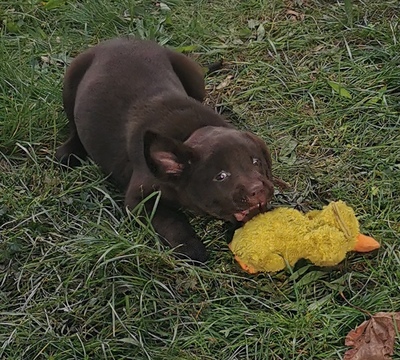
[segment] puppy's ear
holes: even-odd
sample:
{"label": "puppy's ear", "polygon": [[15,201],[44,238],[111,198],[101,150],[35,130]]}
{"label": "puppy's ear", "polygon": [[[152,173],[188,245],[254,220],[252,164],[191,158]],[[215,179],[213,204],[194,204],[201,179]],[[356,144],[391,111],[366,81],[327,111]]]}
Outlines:
{"label": "puppy's ear", "polygon": [[190,165],[195,158],[195,155],[193,149],[176,140],[156,133],[151,131],[146,131],[144,138],[144,142],[145,158],[150,169],[158,178],[166,180],[180,177],[184,171],[188,169]]}
{"label": "puppy's ear", "polygon": [[246,136],[248,137],[260,148],[267,165],[265,172],[266,172],[266,175],[271,181],[273,177],[272,174],[272,160],[269,149],[263,140],[257,136],[249,132],[245,132]]}

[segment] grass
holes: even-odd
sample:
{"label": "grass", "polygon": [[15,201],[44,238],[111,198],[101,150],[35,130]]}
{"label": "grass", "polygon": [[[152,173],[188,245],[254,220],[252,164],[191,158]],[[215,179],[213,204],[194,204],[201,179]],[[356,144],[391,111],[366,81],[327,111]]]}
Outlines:
{"label": "grass", "polygon": [[[0,2],[0,251],[0,358],[10,359],[343,359],[345,334],[377,311],[399,311],[400,257],[399,244],[400,220],[400,89],[400,7],[397,0],[374,1],[272,0],[195,1],[173,0],[157,3],[151,1],[33,1]],[[239,270],[227,248],[225,226],[219,221],[193,218],[193,224],[211,252],[211,258],[206,267],[194,267],[172,257],[169,250],[161,248],[148,226],[123,210],[121,196],[91,162],[73,171],[62,171],[52,157],[57,146],[66,136],[66,118],[62,111],[61,92],[64,69],[78,52],[103,39],[126,33],[154,39],[168,46],[190,49],[192,55],[205,64],[224,57],[225,69],[207,79],[210,106],[225,114],[240,128],[250,130],[265,138],[272,150],[276,175],[292,185],[287,191],[276,190],[275,203],[306,208],[320,208],[331,200],[343,199],[356,209],[363,230],[383,243],[380,252],[364,256],[349,255],[347,261],[332,269],[317,269],[308,265],[276,274],[249,276]],[[400,359],[398,344],[393,359]]]}

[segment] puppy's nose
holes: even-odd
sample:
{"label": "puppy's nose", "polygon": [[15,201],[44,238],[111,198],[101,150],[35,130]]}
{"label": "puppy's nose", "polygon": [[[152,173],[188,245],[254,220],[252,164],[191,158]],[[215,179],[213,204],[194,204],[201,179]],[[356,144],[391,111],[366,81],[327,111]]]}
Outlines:
{"label": "puppy's nose", "polygon": [[263,183],[259,181],[250,185],[248,189],[248,193],[250,197],[257,197],[263,194],[264,194],[265,191]]}
{"label": "puppy's nose", "polygon": [[251,185],[247,187],[246,192],[247,190],[247,200],[249,204],[253,205],[262,204],[266,204],[270,201],[271,201],[273,194],[273,186],[271,182],[267,181],[265,183],[260,181],[256,181],[251,184]]}
{"label": "puppy's nose", "polygon": [[265,188],[263,183],[261,182],[255,182],[250,185],[247,189],[247,201],[249,205],[254,206],[260,204],[265,204],[267,201]]}

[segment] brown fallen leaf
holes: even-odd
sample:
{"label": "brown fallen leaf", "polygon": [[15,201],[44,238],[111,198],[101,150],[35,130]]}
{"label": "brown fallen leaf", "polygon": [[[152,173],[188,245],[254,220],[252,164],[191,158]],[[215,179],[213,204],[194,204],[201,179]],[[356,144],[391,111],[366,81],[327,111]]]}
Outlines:
{"label": "brown fallen leaf", "polygon": [[369,320],[364,322],[354,330],[350,331],[346,337],[344,345],[354,347],[345,353],[344,360],[390,360],[392,355],[393,355],[396,332],[396,328],[400,330],[400,312],[395,312],[389,313],[382,312],[374,314]]}
{"label": "brown fallen leaf", "polygon": [[215,88],[218,90],[219,90],[229,85],[231,81],[231,80],[233,77],[233,75],[229,75]]}
{"label": "brown fallen leaf", "polygon": [[286,12],[286,13],[289,17],[290,20],[298,20],[303,21],[305,16],[305,15],[296,11],[288,9]]}

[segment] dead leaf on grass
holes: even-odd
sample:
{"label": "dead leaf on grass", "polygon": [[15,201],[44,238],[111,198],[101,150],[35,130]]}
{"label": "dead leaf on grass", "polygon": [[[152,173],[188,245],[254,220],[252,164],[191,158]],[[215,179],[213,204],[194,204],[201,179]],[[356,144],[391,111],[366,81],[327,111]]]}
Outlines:
{"label": "dead leaf on grass", "polygon": [[288,9],[286,12],[290,20],[299,21],[303,21],[305,16],[303,13],[300,13],[296,11]]}
{"label": "dead leaf on grass", "polygon": [[230,84],[231,80],[233,77],[233,75],[229,75],[215,88],[218,90],[222,89],[223,88],[224,88]]}
{"label": "dead leaf on grass", "polygon": [[265,35],[265,29],[263,25],[264,24],[260,24],[257,29],[257,41],[262,41],[264,39]]}
{"label": "dead leaf on grass", "polygon": [[344,360],[390,360],[393,354],[396,332],[396,328],[400,330],[400,312],[390,313],[381,312],[374,315],[368,320],[364,322],[354,330],[350,331],[345,340],[345,345],[353,347],[353,348],[345,352]]}
{"label": "dead leaf on grass", "polygon": [[254,29],[259,25],[259,21],[253,19],[249,19],[251,20],[248,20],[248,28],[250,29]]}

